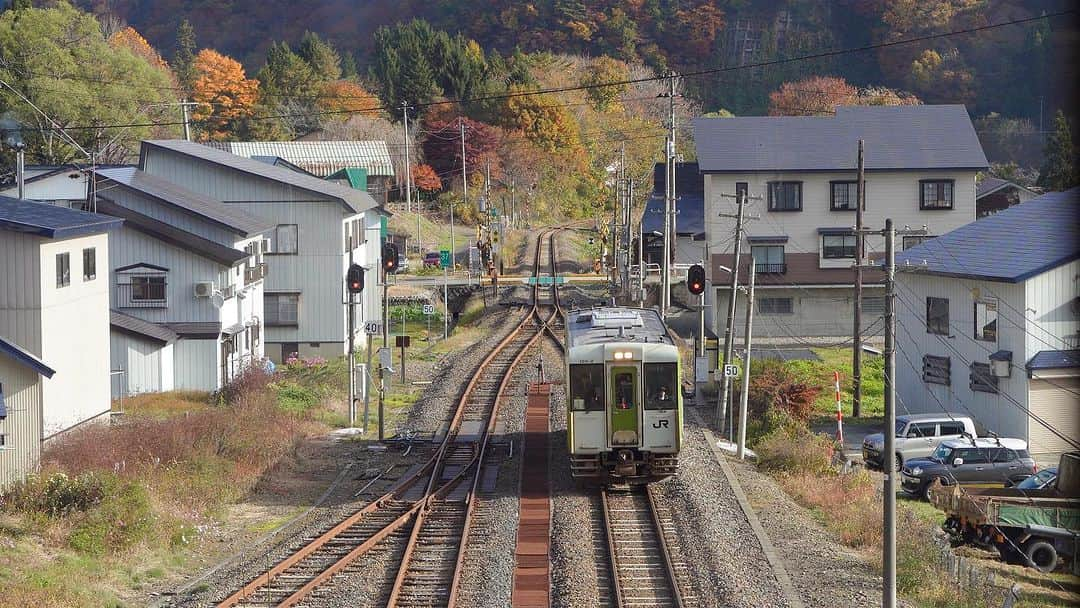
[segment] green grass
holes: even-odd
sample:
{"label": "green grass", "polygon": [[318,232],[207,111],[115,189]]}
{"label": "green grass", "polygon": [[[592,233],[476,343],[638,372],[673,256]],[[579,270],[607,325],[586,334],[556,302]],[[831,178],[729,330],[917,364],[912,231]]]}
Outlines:
{"label": "green grass", "polygon": [[[850,417],[852,413],[852,395],[851,391],[852,373],[851,350],[842,348],[816,348],[812,351],[820,357],[822,361],[790,361],[785,363],[785,367],[795,373],[800,380],[822,387],[822,392],[814,402],[814,413],[835,415],[834,377],[833,372],[840,371],[840,380],[842,407],[845,416]],[[867,355],[863,356],[862,390],[863,394],[861,415],[867,417],[879,417],[884,415],[884,397],[883,358]]]}
{"label": "green grass", "polygon": [[[423,252],[450,249],[450,223],[434,222],[422,215],[420,219],[420,235]],[[401,211],[396,213],[389,219],[388,227],[391,232],[409,234],[410,251],[415,251],[415,235],[417,228],[417,213]],[[457,248],[465,247],[474,238],[476,227],[456,224],[454,228],[454,242]],[[421,258],[415,258],[415,254],[410,252],[410,264],[412,268],[411,272],[416,272],[421,266]]]}

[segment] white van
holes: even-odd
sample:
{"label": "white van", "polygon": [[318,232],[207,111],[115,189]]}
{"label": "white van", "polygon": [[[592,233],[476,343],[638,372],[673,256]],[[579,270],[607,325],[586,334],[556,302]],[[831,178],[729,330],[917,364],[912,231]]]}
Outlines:
{"label": "white van", "polygon": [[[896,470],[900,470],[904,461],[914,458],[924,458],[930,456],[941,442],[951,439],[957,439],[966,434],[972,438],[977,437],[976,424],[970,416],[958,414],[942,413],[940,414],[922,414],[902,415],[896,417],[894,446],[896,454]],[[863,441],[862,448],[864,462],[868,467],[881,468],[883,461],[884,437],[882,433],[875,433],[866,436]]]}

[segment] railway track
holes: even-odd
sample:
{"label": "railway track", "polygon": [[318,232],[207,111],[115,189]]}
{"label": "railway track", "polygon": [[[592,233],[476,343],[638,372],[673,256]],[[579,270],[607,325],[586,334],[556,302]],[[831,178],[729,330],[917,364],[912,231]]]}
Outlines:
{"label": "railway track", "polygon": [[693,598],[684,592],[684,581],[688,581],[689,573],[686,564],[674,560],[670,551],[673,541],[671,515],[658,505],[650,486],[642,488],[633,487],[626,490],[601,489],[601,515],[608,551],[616,606],[620,608],[638,607],[681,608],[694,605]]}
{"label": "railway track", "polygon": [[[317,593],[324,596],[336,577],[377,547],[402,557],[386,599],[386,606],[453,606],[462,571],[462,549],[467,542],[473,518],[473,498],[482,475],[488,441],[497,418],[498,408],[517,365],[546,329],[548,319],[557,312],[544,315],[541,309],[539,284],[532,289],[532,304],[515,329],[486,357],[464,391],[446,433],[433,457],[410,472],[391,490],[325,532],[316,537],[221,601],[218,608],[238,606],[296,606]],[[535,267],[539,275],[543,237],[538,242]],[[542,307],[558,310],[557,297],[553,296],[555,304]]]}

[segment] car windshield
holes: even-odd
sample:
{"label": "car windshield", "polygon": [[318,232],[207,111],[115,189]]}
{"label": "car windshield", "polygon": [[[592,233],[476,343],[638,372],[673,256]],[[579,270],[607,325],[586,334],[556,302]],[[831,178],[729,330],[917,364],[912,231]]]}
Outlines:
{"label": "car windshield", "polygon": [[906,421],[897,420],[895,423],[894,436],[899,437],[903,437],[904,435],[903,433],[907,423]]}
{"label": "car windshield", "polygon": [[1036,489],[1040,488],[1056,476],[1056,472],[1048,469],[1045,469],[1029,477],[1015,486],[1019,489]]}
{"label": "car windshield", "polygon": [[949,462],[953,449],[951,447],[944,445],[939,445],[930,458],[941,463]]}

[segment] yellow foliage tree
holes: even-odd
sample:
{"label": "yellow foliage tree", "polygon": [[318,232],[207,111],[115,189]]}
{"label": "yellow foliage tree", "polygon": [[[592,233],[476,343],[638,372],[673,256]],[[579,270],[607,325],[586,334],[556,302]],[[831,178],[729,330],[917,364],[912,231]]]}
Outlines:
{"label": "yellow foliage tree", "polygon": [[258,98],[258,80],[248,79],[240,63],[211,49],[203,49],[197,56],[194,63],[196,77],[193,94],[194,100],[199,103],[194,114],[195,120],[201,122],[206,138],[213,140],[226,139],[238,127],[238,122],[251,117]]}
{"label": "yellow foliage tree", "polygon": [[381,105],[379,99],[354,82],[346,80],[334,80],[324,84],[317,105],[320,111],[338,113],[342,114],[341,118],[346,119],[350,115],[357,115],[369,117],[377,117],[379,113],[378,109]]}
{"label": "yellow foliage tree", "polygon": [[[511,130],[521,131],[528,139],[548,151],[580,147],[578,127],[573,117],[558,99],[549,94],[511,96],[507,98],[504,116],[506,127]],[[514,86],[509,93],[519,93],[524,90]]]}
{"label": "yellow foliage tree", "polygon": [[145,60],[153,67],[164,70],[168,70],[168,65],[158,52],[133,28],[129,26],[114,33],[109,37],[108,42],[113,48],[127,49],[136,56]]}

